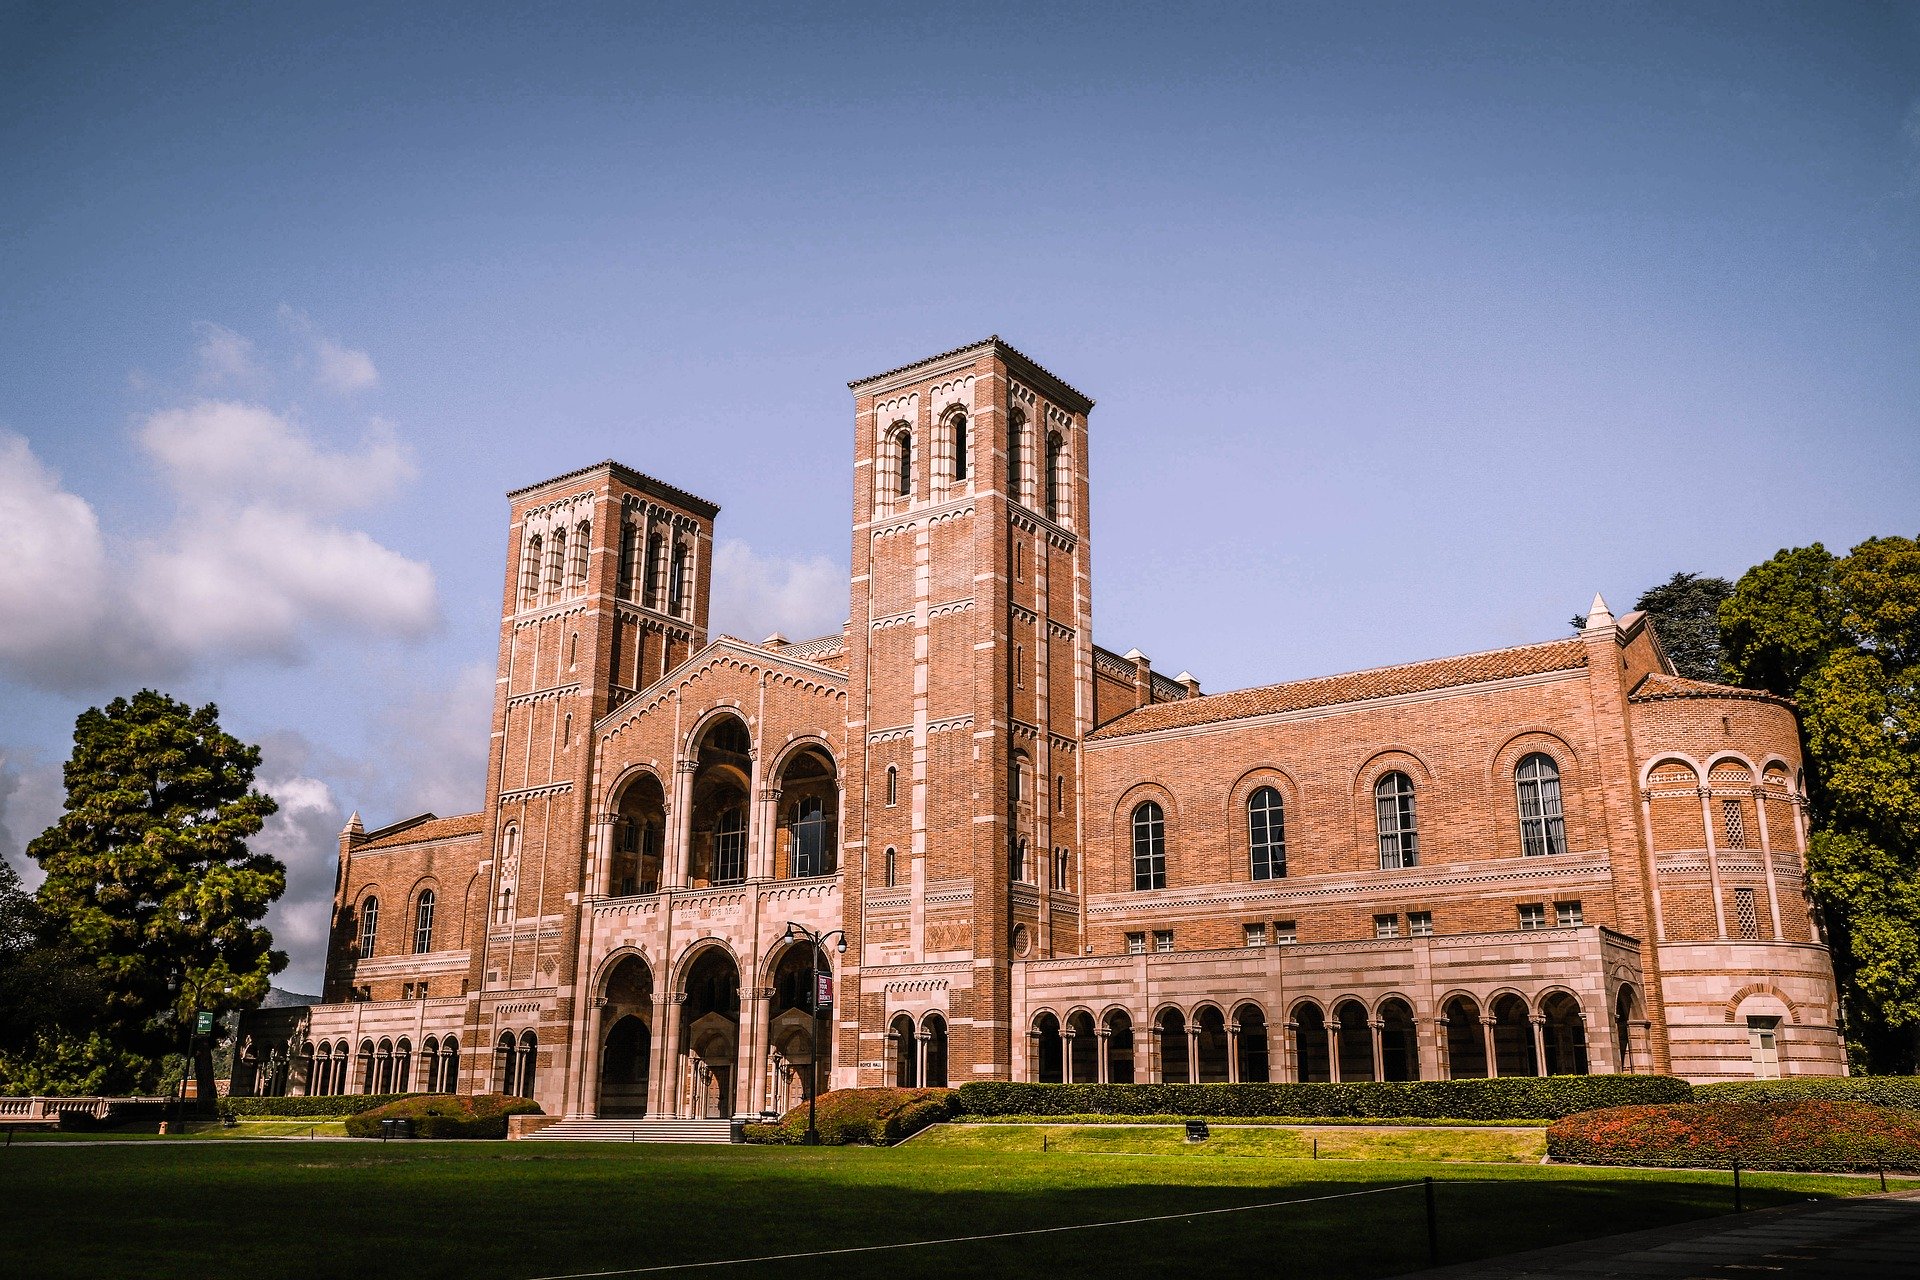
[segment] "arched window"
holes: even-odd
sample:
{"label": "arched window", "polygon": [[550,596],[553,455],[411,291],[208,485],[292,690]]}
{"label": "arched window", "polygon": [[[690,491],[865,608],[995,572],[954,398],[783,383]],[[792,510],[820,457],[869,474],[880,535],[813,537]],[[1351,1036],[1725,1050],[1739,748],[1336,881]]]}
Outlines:
{"label": "arched window", "polygon": [[897,854],[895,848],[889,846],[884,852],[884,884],[889,888],[897,886]]}
{"label": "arched window", "polygon": [[540,571],[543,552],[543,540],[541,534],[534,534],[529,537],[522,558],[521,594],[523,607],[530,606],[537,602],[539,595]]}
{"label": "arched window", "polygon": [[579,594],[586,590],[588,574],[588,556],[591,537],[591,521],[581,521],[577,526],[570,544],[569,587],[570,594]]}
{"label": "arched window", "polygon": [[530,1030],[522,1034],[519,1046],[520,1063],[517,1081],[519,1096],[533,1098],[535,1090],[538,1044],[536,1034]]}
{"label": "arched window", "polygon": [[517,825],[509,824],[503,833],[501,859],[497,872],[495,910],[495,923],[505,923],[512,919],[519,861],[520,839]]}
{"label": "arched window", "polygon": [[665,604],[667,575],[667,554],[663,535],[656,533],[649,538],[648,551],[648,565],[647,606],[660,611]]}
{"label": "arched window", "polygon": [[674,545],[667,611],[675,616],[684,616],[688,592],[689,555],[686,543],[677,541]]}
{"label": "arched window", "polygon": [[889,765],[886,771],[885,794],[885,802],[887,806],[891,807],[897,804],[898,794],[898,771],[897,766]]}
{"label": "arched window", "polygon": [[1044,495],[1044,513],[1049,519],[1057,520],[1061,517],[1063,477],[1062,473],[1064,443],[1060,433],[1050,433],[1047,439],[1043,481]]}
{"label": "arched window", "polygon": [[1023,471],[1024,465],[1024,440],[1026,421],[1023,413],[1016,409],[1010,413],[1008,421],[1007,453],[1008,459],[1008,478],[1007,483],[1009,498],[1016,502],[1024,502],[1025,488]]}
{"label": "arched window", "polygon": [[1394,771],[1383,775],[1375,784],[1376,820],[1380,852],[1380,865],[1384,870],[1415,866],[1418,862],[1418,844],[1413,783],[1405,773]]}
{"label": "arched window", "polygon": [[1009,870],[1010,880],[1017,882],[1026,882],[1028,873],[1027,862],[1028,841],[1023,838],[1015,838],[1012,842],[1010,851]]}
{"label": "arched window", "polygon": [[458,1081],[458,1062],[459,1048],[457,1040],[451,1036],[442,1041],[440,1052],[440,1091],[447,1093],[455,1093]]}
{"label": "arched window", "polygon": [[1071,851],[1064,847],[1054,849],[1053,877],[1052,886],[1056,891],[1073,892],[1071,860]]}
{"label": "arched window", "polygon": [[913,446],[911,430],[902,423],[897,426],[892,436],[894,447],[894,491],[897,498],[909,498],[912,492]]}
{"label": "arched window", "polygon": [[806,797],[795,803],[791,810],[789,871],[792,877],[808,877],[828,874],[831,869],[828,853],[828,837],[831,826],[822,797]]}
{"label": "arched window", "polygon": [[1132,816],[1134,890],[1158,890],[1166,887],[1165,838],[1164,816],[1161,806],[1150,800],[1137,805]]}
{"label": "arched window", "polygon": [[551,600],[561,597],[563,585],[563,577],[567,548],[567,532],[563,527],[552,530],[548,545],[544,597]]}
{"label": "arched window", "polygon": [[431,889],[426,889],[420,894],[416,908],[416,924],[413,948],[414,954],[423,954],[431,951],[435,906],[435,892]]}
{"label": "arched window", "polygon": [[369,957],[374,954],[378,935],[379,899],[375,896],[370,895],[363,901],[360,924],[359,957]]}
{"label": "arched window", "polygon": [[1282,879],[1286,873],[1286,862],[1283,801],[1280,792],[1272,786],[1261,786],[1252,793],[1247,804],[1251,874],[1252,880]]}
{"label": "arched window", "polygon": [[639,539],[638,526],[630,521],[622,523],[618,568],[617,593],[620,599],[633,600],[635,595],[636,577],[638,573]]}
{"label": "arched window", "polygon": [[746,826],[743,808],[734,805],[720,815],[713,837],[714,884],[733,884],[745,879],[745,836]]}
{"label": "arched window", "polygon": [[964,412],[952,417],[950,428],[953,447],[952,477],[955,482],[964,482],[969,477],[969,424]]}
{"label": "arched window", "polygon": [[516,1040],[511,1032],[503,1032],[497,1044],[495,1051],[498,1092],[506,1096],[517,1096],[520,1091],[518,1087],[518,1057]]}
{"label": "arched window", "polygon": [[391,1086],[391,1091],[398,1093],[410,1092],[412,1088],[412,1048],[410,1040],[404,1037],[398,1041],[394,1051]]}
{"label": "arched window", "polygon": [[1552,758],[1542,753],[1533,753],[1522,759],[1516,772],[1518,807],[1524,856],[1556,855],[1566,852],[1566,845],[1559,770]]}

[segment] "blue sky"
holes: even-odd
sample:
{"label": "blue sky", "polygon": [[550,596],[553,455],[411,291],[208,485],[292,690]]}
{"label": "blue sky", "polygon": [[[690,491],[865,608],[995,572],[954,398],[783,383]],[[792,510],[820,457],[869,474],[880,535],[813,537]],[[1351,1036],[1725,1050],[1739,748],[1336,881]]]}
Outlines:
{"label": "blue sky", "polygon": [[267,747],[262,777],[287,806],[268,838],[294,872],[277,924],[296,989],[316,986],[334,831],[356,806],[373,822],[478,804],[508,488],[611,455],[722,504],[718,623],[748,634],[832,630],[846,612],[851,378],[997,332],[1092,395],[1096,638],[1218,689],[1555,636],[1598,589],[1618,607],[1677,569],[1734,575],[1782,546],[1916,531],[1920,482],[1920,6],[1721,5],[901,6],[0,6],[0,828],[10,858],[59,808],[58,765],[78,710],[146,683],[221,706],[228,727]]}

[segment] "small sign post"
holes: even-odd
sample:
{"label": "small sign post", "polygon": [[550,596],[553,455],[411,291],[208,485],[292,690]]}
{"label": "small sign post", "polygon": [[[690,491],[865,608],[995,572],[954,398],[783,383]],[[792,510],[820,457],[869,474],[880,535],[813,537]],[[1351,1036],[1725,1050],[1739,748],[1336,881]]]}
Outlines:
{"label": "small sign post", "polygon": [[833,991],[833,974],[824,971],[816,973],[815,1012],[830,1010],[834,1002]]}
{"label": "small sign post", "polygon": [[215,1014],[210,1011],[202,1011],[197,1014],[195,1033],[201,1035],[207,1035],[213,1033],[215,1024]]}

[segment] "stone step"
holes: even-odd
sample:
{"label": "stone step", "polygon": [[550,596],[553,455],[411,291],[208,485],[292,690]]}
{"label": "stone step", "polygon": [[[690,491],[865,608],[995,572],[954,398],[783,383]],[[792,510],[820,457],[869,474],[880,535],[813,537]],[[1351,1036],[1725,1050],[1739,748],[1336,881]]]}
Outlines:
{"label": "stone step", "polygon": [[601,1119],[584,1117],[564,1119],[528,1135],[526,1141],[581,1141],[651,1143],[701,1143],[724,1144],[740,1141],[739,1120],[653,1117]]}

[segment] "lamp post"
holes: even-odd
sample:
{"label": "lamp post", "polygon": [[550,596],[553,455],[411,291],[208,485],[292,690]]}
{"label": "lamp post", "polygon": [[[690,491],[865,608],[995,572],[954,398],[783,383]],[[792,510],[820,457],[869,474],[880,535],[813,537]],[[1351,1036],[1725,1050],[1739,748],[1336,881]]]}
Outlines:
{"label": "lamp post", "polygon": [[819,1145],[819,1137],[816,1125],[816,1102],[818,1091],[818,1049],[817,1038],[819,1007],[818,962],[821,949],[830,938],[838,938],[836,954],[844,955],[847,945],[844,931],[837,929],[821,933],[790,921],[786,926],[784,942],[792,943],[797,937],[806,939],[809,944],[809,1017],[810,1084],[808,1102],[808,1123],[803,1145]]}

